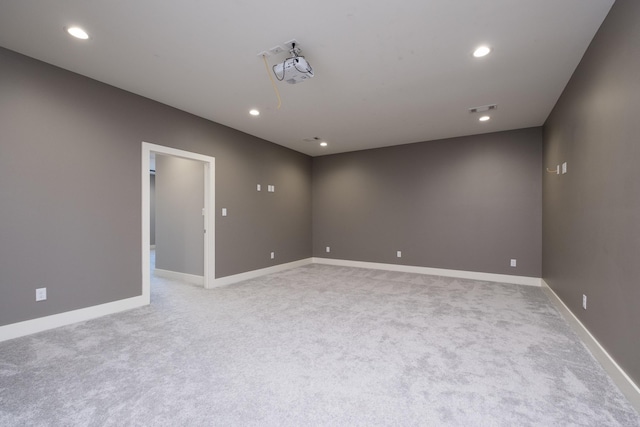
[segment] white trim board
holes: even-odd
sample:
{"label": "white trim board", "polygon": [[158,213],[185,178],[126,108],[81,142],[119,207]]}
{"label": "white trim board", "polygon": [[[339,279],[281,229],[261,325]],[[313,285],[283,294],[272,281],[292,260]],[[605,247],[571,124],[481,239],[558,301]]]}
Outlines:
{"label": "white trim board", "polygon": [[313,257],[314,263],[342,266],[383,270],[413,273],[475,280],[531,286],[541,286],[541,278],[532,277],[508,275],[458,270],[454,270],[414,266],[356,261],[355,261]]}
{"label": "white trim board", "polygon": [[204,286],[204,276],[190,274],[167,270],[159,269],[155,268],[154,271],[154,275],[165,278],[173,280],[181,281],[197,285]]}
{"label": "white trim board", "polygon": [[543,290],[562,315],[567,321],[603,368],[636,410],[640,413],[640,389],[590,332],[542,278],[542,286]]}
{"label": "white trim board", "polygon": [[0,342],[68,325],[93,319],[107,315],[116,313],[144,306],[149,304],[143,296],[138,296],[126,299],[70,311],[6,325],[0,327]]}
{"label": "white trim board", "polygon": [[291,262],[260,269],[223,277],[215,280],[213,287],[220,287],[229,285],[243,281],[274,273],[307,265],[312,263],[313,257]]}
{"label": "white trim board", "polygon": [[[514,284],[540,286],[540,279],[536,278],[454,270],[450,270],[422,267],[320,258],[314,257],[255,270],[215,279],[210,288],[225,286],[266,275],[315,263],[332,265],[395,271],[423,274]],[[74,323],[88,320],[149,304],[150,293],[141,296],[96,306],[90,307],[8,325],[0,327],[0,341],[11,339]],[[202,285],[203,276],[188,275],[160,269],[160,275],[166,273],[165,277],[186,281]],[[148,268],[150,259],[146,258]]]}

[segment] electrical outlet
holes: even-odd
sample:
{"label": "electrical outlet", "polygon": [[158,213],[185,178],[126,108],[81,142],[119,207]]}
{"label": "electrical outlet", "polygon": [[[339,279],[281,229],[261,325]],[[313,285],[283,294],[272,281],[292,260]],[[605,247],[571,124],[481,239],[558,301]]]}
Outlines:
{"label": "electrical outlet", "polygon": [[326,253],[330,253],[330,248],[328,245],[326,248]]}
{"label": "electrical outlet", "polygon": [[582,305],[584,310],[588,309],[587,308],[587,296],[584,294],[583,293],[582,300]]}
{"label": "electrical outlet", "polygon": [[227,215],[227,208],[222,208],[221,215],[224,217],[228,216]]}
{"label": "electrical outlet", "polygon": [[270,254],[270,258],[273,259],[275,259],[275,252],[271,252]]}
{"label": "electrical outlet", "polygon": [[397,257],[400,258],[401,258],[402,254],[402,253],[401,251],[397,251]]}
{"label": "electrical outlet", "polygon": [[565,163],[562,163],[562,174],[566,174],[567,172],[567,162],[563,162]]}
{"label": "electrical outlet", "polygon": [[517,260],[515,259],[511,259],[510,262],[510,266],[512,267],[516,267],[517,265]]}
{"label": "electrical outlet", "polygon": [[47,289],[45,288],[37,288],[36,291],[36,301],[43,301],[47,299]]}
{"label": "electrical outlet", "polygon": [[261,185],[259,184],[257,184],[257,191],[261,191]]}

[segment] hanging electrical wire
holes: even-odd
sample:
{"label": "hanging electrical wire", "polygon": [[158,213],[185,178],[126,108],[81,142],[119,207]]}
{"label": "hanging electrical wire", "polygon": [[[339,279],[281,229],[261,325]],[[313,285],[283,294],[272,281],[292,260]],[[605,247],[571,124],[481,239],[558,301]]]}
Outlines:
{"label": "hanging electrical wire", "polygon": [[281,105],[282,104],[280,95],[277,87],[269,69],[269,67],[265,55],[262,55],[262,56],[265,66],[266,71],[269,76],[271,82],[274,90],[276,94],[278,100],[278,104],[277,109],[280,109]]}

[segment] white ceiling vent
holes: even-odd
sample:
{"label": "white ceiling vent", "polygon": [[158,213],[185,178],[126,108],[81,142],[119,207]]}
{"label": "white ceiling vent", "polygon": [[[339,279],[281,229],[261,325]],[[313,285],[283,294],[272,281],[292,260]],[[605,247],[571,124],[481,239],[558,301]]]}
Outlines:
{"label": "white ceiling vent", "polygon": [[495,110],[497,109],[497,104],[489,104],[491,105],[486,105],[477,107],[469,108],[469,113],[477,113]]}

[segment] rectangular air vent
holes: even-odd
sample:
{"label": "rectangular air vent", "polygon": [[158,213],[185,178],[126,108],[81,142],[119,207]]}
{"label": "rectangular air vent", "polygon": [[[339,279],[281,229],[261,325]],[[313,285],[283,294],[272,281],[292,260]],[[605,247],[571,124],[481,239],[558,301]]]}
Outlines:
{"label": "rectangular air vent", "polygon": [[317,137],[311,137],[303,139],[304,142],[317,142],[322,140],[321,138],[316,136]]}
{"label": "rectangular air vent", "polygon": [[498,109],[497,108],[497,104],[489,104],[491,105],[486,105],[477,107],[469,108],[469,112],[472,113],[477,113],[489,111]]}

